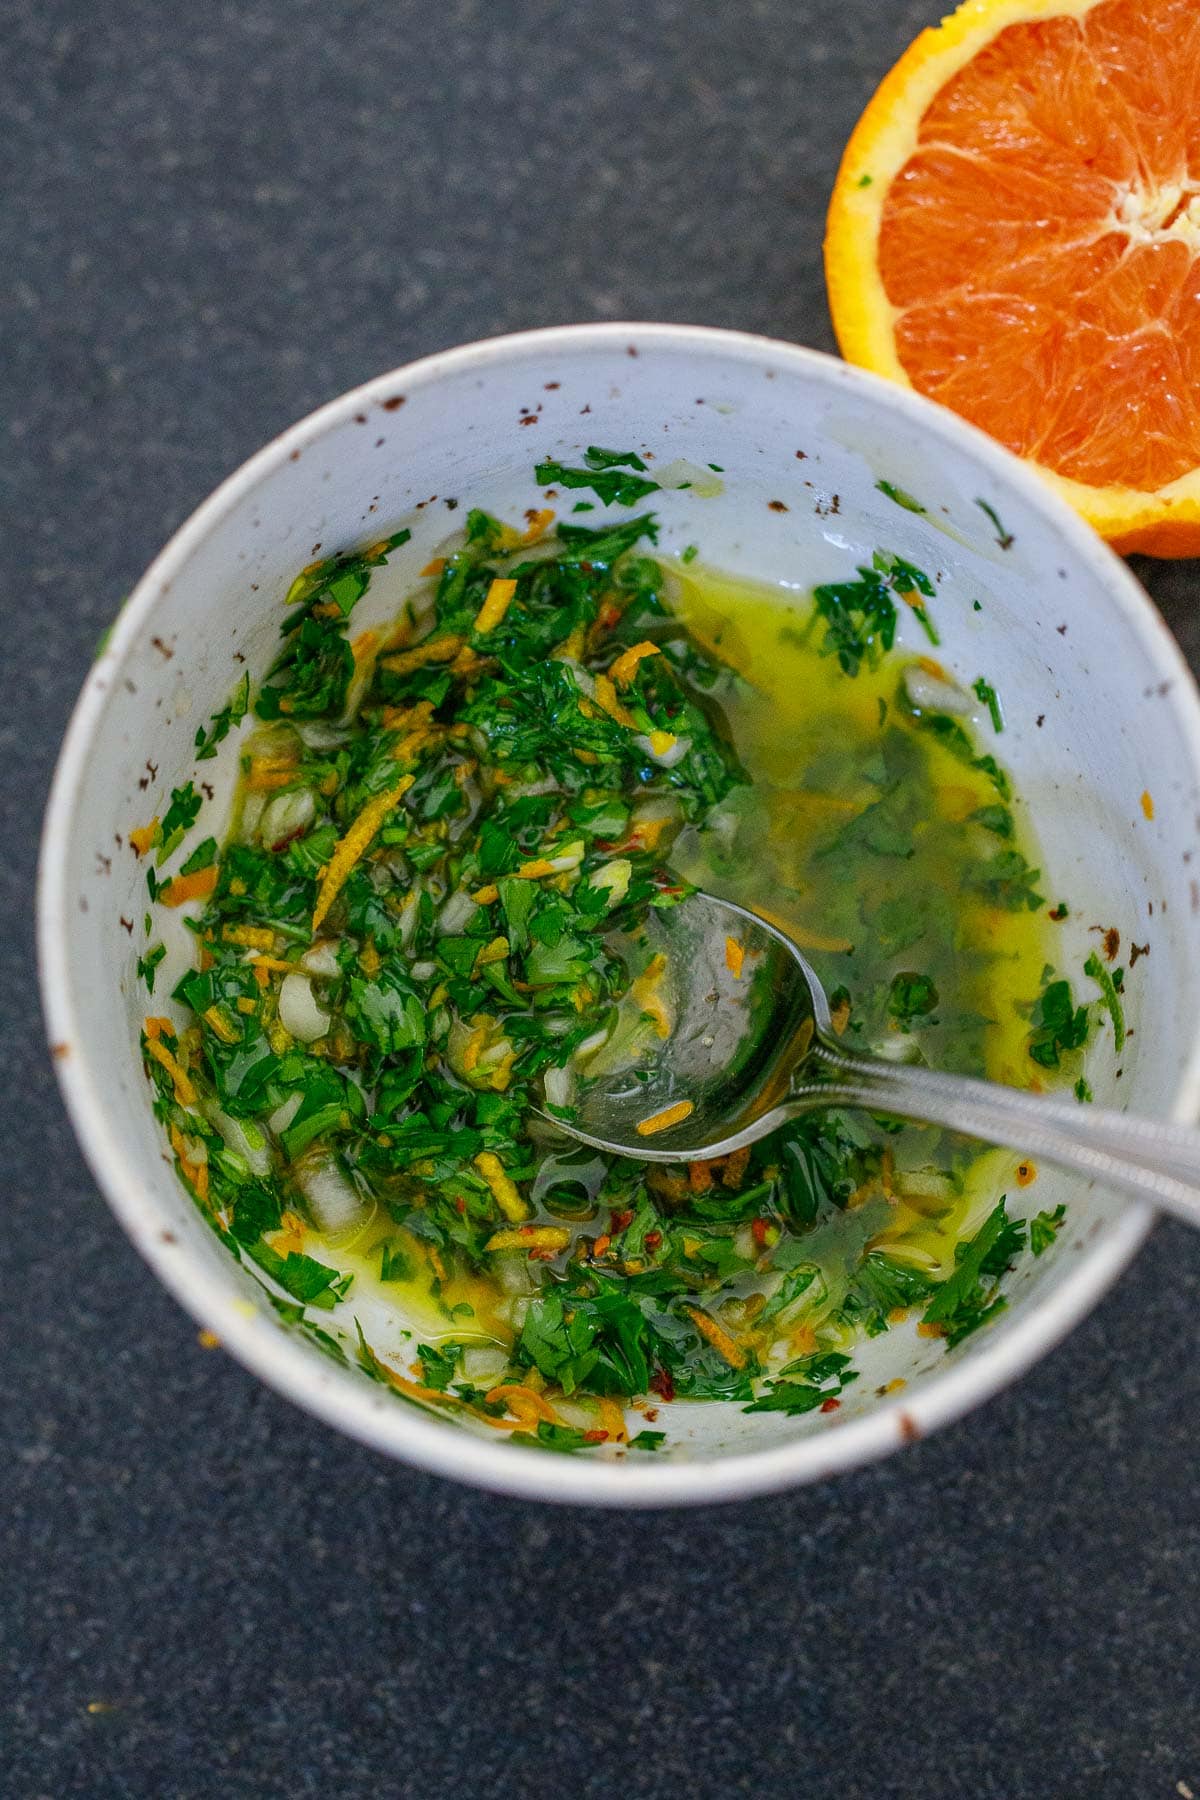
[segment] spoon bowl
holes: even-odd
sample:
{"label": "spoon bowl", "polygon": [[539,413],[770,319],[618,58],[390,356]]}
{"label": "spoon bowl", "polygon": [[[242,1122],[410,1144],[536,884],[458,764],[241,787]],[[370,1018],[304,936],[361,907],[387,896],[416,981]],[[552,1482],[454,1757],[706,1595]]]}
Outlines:
{"label": "spoon bowl", "polygon": [[622,1065],[581,1079],[571,1107],[549,1113],[571,1137],[603,1151],[653,1163],[716,1159],[752,1144],[797,1116],[842,1104],[943,1126],[967,1136],[1031,1153],[1135,1197],[1154,1201],[1191,1224],[1200,1225],[1200,1131],[940,1072],[921,1065],[847,1052],[834,1034],[828,1000],[815,971],[785,933],[739,905],[697,890],[657,915],[642,954],[664,959],[661,973],[671,1026],[657,1043]]}
{"label": "spoon bowl", "polygon": [[[580,1079],[568,1119],[560,1108],[550,1114],[581,1142],[653,1163],[709,1158],[756,1141],[789,1117],[795,1075],[814,1047],[832,1035],[828,1001],[815,972],[785,934],[748,909],[700,892],[690,897],[653,915],[646,942],[626,949],[664,958],[661,992],[673,1024],[668,1038],[654,1040],[632,1064]],[[670,1125],[655,1123],[686,1106],[686,1114]]]}

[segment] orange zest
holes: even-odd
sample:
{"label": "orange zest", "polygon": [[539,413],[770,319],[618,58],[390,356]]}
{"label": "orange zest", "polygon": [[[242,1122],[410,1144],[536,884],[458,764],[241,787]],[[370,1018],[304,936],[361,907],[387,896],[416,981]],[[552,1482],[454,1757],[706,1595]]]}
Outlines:
{"label": "orange zest", "polygon": [[269,928],[243,924],[226,924],[222,929],[222,942],[268,953],[273,950],[275,933]]}
{"label": "orange zest", "polygon": [[501,623],[516,592],[517,583],[515,579],[495,578],[490,584],[484,601],[474,621],[473,628],[477,634],[485,634],[493,630]]}
{"label": "orange zest", "polygon": [[599,1400],[599,1410],[603,1428],[609,1441],[616,1442],[628,1442],[628,1433],[623,1410],[612,1396],[601,1396]]}
{"label": "orange zest", "polygon": [[527,545],[539,541],[555,518],[554,510],[550,509],[538,509],[527,515],[528,527],[520,540]]}
{"label": "orange zest", "polygon": [[268,791],[285,786],[296,778],[298,770],[297,758],[292,755],[252,756],[248,764],[245,787],[254,791]]}
{"label": "orange zest", "polygon": [[641,661],[648,657],[660,654],[659,646],[648,640],[644,640],[623,651],[614,661],[609,670],[610,680],[619,685],[626,685],[632,680]]}
{"label": "orange zest", "polygon": [[218,878],[218,869],[215,864],[187,875],[178,875],[159,889],[158,898],[163,905],[174,908],[193,900],[207,898],[215,889]]}
{"label": "orange zest", "polygon": [[315,934],[332,906],[354,866],[369,846],[386,819],[413,784],[414,776],[406,775],[392,788],[374,797],[365,804],[346,833],[338,842],[322,877],[314,911],[312,930]]}
{"label": "orange zest", "polygon": [[202,1016],[213,1032],[223,1043],[232,1044],[240,1041],[241,1034],[218,1005],[214,1004],[205,1010]]}
{"label": "orange zest", "polygon": [[492,1152],[483,1152],[474,1157],[475,1166],[487,1185],[505,1218],[511,1223],[518,1223],[527,1217],[529,1208],[516,1186],[505,1170],[498,1156]]}
{"label": "orange zest", "polygon": [[487,1252],[518,1249],[522,1250],[558,1253],[570,1244],[571,1234],[567,1227],[519,1225],[498,1229],[483,1246]]}
{"label": "orange zest", "polygon": [[834,329],[845,356],[941,401],[1025,458],[1118,549],[1172,557],[1200,554],[1200,199],[1193,167],[1200,12],[1192,0],[969,0],[939,26],[922,32],[881,84],[850,139],[835,183],[824,251]]}
{"label": "orange zest", "polygon": [[150,1057],[166,1070],[174,1085],[175,1098],[181,1106],[190,1107],[196,1105],[197,1093],[186,1070],[177,1058],[158,1037],[148,1037],[147,1052]]}
{"label": "orange zest", "polygon": [[398,1392],[410,1398],[424,1402],[457,1407],[462,1404],[454,1395],[405,1378],[387,1364],[367,1346],[364,1346],[365,1357],[374,1372]]}
{"label": "orange zest", "polygon": [[653,1021],[656,1035],[664,1040],[671,1034],[671,1019],[669,1010],[659,990],[667,968],[667,956],[658,951],[651,958],[647,966],[631,985],[629,992],[632,1000]]}
{"label": "orange zest", "polygon": [[517,1429],[536,1430],[538,1422],[557,1423],[557,1416],[552,1406],[539,1394],[523,1384],[501,1384],[488,1391],[485,1397],[488,1404],[502,1403],[517,1422]]}
{"label": "orange zest", "polygon": [[351,650],[356,669],[361,672],[372,660],[379,646],[379,633],[373,629],[366,629],[352,641]]}
{"label": "orange zest", "polygon": [[144,855],[155,843],[159,828],[160,821],[157,815],[146,826],[131,829],[128,835],[130,844],[138,857]]}
{"label": "orange zest", "polygon": [[595,700],[597,705],[618,724],[627,729],[636,729],[636,721],[618,698],[613,682],[608,676],[602,674],[595,677]]}
{"label": "orange zest", "polygon": [[206,1162],[195,1160],[187,1142],[177,1125],[172,1123],[169,1130],[170,1140],[180,1164],[183,1175],[202,1201],[207,1201],[209,1192],[209,1174]]}
{"label": "orange zest", "polygon": [[688,1118],[695,1110],[694,1103],[689,1100],[682,1100],[636,1123],[636,1129],[639,1135],[646,1137],[656,1134]]}
{"label": "orange zest", "polygon": [[688,1305],[684,1309],[701,1335],[710,1343],[731,1367],[740,1369],[746,1365],[746,1354],[726,1330],[713,1316],[700,1307]]}
{"label": "orange zest", "polygon": [[381,661],[381,667],[392,673],[404,674],[431,664],[452,661],[463,647],[462,637],[455,635],[449,635],[424,642],[414,648],[385,656]]}

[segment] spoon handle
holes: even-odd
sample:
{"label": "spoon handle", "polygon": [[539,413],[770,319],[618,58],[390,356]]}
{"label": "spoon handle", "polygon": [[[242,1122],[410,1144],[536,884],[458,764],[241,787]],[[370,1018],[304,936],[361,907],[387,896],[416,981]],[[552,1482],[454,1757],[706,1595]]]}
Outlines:
{"label": "spoon handle", "polygon": [[1200,1226],[1200,1130],[1057,1099],[914,1066],[856,1058],[820,1043],[812,1051],[828,1072],[823,1080],[797,1083],[792,1094],[807,1105],[842,1103],[939,1125],[1043,1159],[1168,1210],[1190,1224]]}

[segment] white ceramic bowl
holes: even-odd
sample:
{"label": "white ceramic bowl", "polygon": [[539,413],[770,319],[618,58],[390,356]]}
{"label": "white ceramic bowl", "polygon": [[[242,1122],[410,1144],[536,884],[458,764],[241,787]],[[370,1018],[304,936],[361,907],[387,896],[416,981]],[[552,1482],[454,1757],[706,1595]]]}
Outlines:
{"label": "white ceramic bowl", "polygon": [[[286,1326],[209,1230],[177,1180],[152,1115],[136,1039],[146,995],[134,972],[147,893],[128,838],[192,772],[194,730],[225,700],[245,667],[259,679],[276,650],[281,598],[299,566],[408,522],[413,539],[361,605],[363,622],[382,615],[457,523],[453,502],[482,504],[515,520],[540,497],[531,472],[536,457],[575,458],[591,442],[722,467],[723,493],[702,499],[692,489],[655,495],[666,553],[697,541],[708,564],[798,589],[844,575],[881,545],[939,573],[942,659],[968,683],[985,670],[1006,699],[1008,727],[1000,746],[1044,846],[1045,892],[1072,897],[1082,909],[1063,929],[1061,965],[1079,972],[1098,921],[1152,947],[1129,981],[1131,1039],[1120,1080],[1102,1041],[1088,1066],[1098,1101],[1189,1120],[1200,1102],[1200,959],[1194,958],[1200,711],[1191,678],[1167,629],[1122,563],[1014,458],[945,410],[830,358],[752,336],[672,326],[567,327],[488,341],[430,357],[334,401],[266,447],[216,491],[168,544],[130,597],[89,677],[64,744],[46,820],[40,883],[40,953],[49,1035],[68,1108],[95,1176],[132,1240],[173,1293],[247,1367],[314,1414],[395,1457],[495,1489],[548,1499],[646,1505],[736,1498],[801,1482],[877,1457],[951,1419],[1029,1366],[1093,1304],[1141,1243],[1150,1213],[1044,1171],[1031,1210],[1070,1198],[1069,1225],[1050,1254],[1025,1261],[1010,1280],[1008,1313],[952,1353],[902,1327],[863,1347],[860,1379],[837,1414],[790,1419],[716,1404],[670,1407],[671,1448],[650,1458],[543,1454],[427,1415],[319,1351]],[[237,738],[198,771],[217,788],[204,829],[229,797]],[[925,515],[897,507],[876,485],[882,478],[919,496]],[[879,1392],[897,1375],[907,1383],[897,1396]],[[371,1323],[385,1354],[387,1320]],[[173,985],[169,963],[153,1004]]]}

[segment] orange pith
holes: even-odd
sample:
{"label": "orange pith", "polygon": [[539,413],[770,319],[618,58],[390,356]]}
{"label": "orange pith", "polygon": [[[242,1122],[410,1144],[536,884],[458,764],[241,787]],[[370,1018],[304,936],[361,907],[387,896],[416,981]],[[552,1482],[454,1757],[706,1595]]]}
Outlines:
{"label": "orange pith", "polygon": [[883,83],[848,146],[831,205],[827,257],[831,310],[844,353],[941,401],[1038,466],[1118,546],[1180,555],[1200,550],[1200,0],[970,0],[940,28],[923,34]]}

